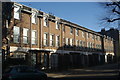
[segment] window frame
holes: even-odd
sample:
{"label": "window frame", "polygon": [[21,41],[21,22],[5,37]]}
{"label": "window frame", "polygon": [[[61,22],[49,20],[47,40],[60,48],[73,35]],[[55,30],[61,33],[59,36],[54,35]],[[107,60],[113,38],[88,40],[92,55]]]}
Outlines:
{"label": "window frame", "polygon": [[[17,26],[14,26],[13,31],[13,42],[16,43],[20,43],[20,27]],[[18,33],[17,35],[15,31],[14,32],[15,28],[15,27],[18,28],[19,31],[17,31]],[[15,39],[16,36],[18,41],[15,41],[16,37]]]}
{"label": "window frame", "polygon": [[76,32],[76,36],[79,36],[79,29],[77,27]]}
{"label": "window frame", "polygon": [[68,47],[69,43],[69,38],[66,38],[66,44]]}
{"label": "window frame", "polygon": [[60,35],[56,35],[56,47],[59,47],[60,45]]}
{"label": "window frame", "polygon": [[48,28],[49,24],[48,16],[44,16],[43,19],[43,24],[46,28],[47,26]]}
{"label": "window frame", "polygon": [[[33,10],[32,11],[32,15],[31,13],[32,17],[31,15],[31,21],[33,24],[37,24],[37,11]],[[34,15],[34,16],[33,17],[33,15]]]}
{"label": "window frame", "polygon": [[[53,48],[54,44],[54,34],[50,34],[50,46],[52,46]],[[52,38],[51,39],[51,37],[52,37]]]}
{"label": "window frame", "polygon": [[85,33],[86,32],[82,31],[82,37],[85,38]]}
{"label": "window frame", "polygon": [[70,34],[73,34],[73,28],[74,27],[70,26]]}
{"label": "window frame", "polygon": [[[48,33],[47,32],[44,33],[44,35],[43,35],[44,37],[43,37],[43,44],[44,46],[48,46]],[[45,34],[47,35],[45,36]],[[45,37],[47,37],[45,38]],[[46,43],[45,43],[46,42]]]}
{"label": "window frame", "polygon": [[59,30],[60,30],[60,24],[57,20],[55,23],[56,25],[56,29]]}
{"label": "window frame", "polygon": [[70,38],[70,46],[73,46],[73,40],[74,39]]}
{"label": "window frame", "polygon": [[[15,4],[14,7],[14,19],[20,20],[21,7],[21,6]],[[15,10],[15,6],[16,8],[20,8],[16,11]],[[16,15],[17,15],[17,16],[16,17]]]}
{"label": "window frame", "polygon": [[[29,33],[29,29],[27,28],[23,28],[23,42],[24,44],[28,44],[29,43],[29,39],[28,38],[29,38],[28,31]],[[28,36],[24,35],[24,30],[27,30],[27,35]],[[27,41],[28,42],[24,42],[24,37],[26,38],[27,36]]]}
{"label": "window frame", "polygon": [[[33,45],[37,45],[37,30],[32,30],[32,32],[35,32],[35,37],[32,36],[32,33],[31,36],[31,44]],[[36,43],[33,43],[33,39],[35,42]]]}

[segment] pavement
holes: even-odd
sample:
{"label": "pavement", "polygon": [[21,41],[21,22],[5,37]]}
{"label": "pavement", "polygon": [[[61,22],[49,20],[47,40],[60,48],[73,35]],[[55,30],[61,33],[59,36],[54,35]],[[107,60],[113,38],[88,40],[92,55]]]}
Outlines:
{"label": "pavement", "polygon": [[118,66],[118,63],[113,63],[115,64],[106,64],[92,67],[82,68],[74,69],[70,69],[62,71],[58,71],[54,72],[54,71],[47,72],[48,77],[53,78],[74,78],[79,77],[83,78],[84,76],[84,78],[89,77],[90,79],[90,77],[92,78],[95,77],[93,78],[98,77],[96,78],[100,77],[98,78],[105,77],[109,77],[110,78],[111,76],[111,80],[113,76],[114,78],[117,77],[118,77],[118,71],[120,68],[119,69],[120,66]]}

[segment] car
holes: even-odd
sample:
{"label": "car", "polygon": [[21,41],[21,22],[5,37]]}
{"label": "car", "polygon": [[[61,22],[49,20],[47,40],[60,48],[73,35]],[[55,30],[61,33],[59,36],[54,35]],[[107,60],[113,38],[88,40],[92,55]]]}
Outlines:
{"label": "car", "polygon": [[47,80],[47,74],[46,74],[43,72],[38,70],[33,67],[32,67],[25,65],[17,65],[15,66],[11,66],[5,70],[4,74],[3,72],[2,80]]}

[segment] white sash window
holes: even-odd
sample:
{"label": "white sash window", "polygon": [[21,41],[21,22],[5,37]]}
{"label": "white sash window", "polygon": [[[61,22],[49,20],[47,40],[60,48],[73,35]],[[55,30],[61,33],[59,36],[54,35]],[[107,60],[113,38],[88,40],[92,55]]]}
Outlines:
{"label": "white sash window", "polygon": [[48,33],[44,33],[44,46],[48,46]]}
{"label": "white sash window", "polygon": [[14,43],[19,43],[20,41],[20,27],[14,26],[13,33],[14,31],[13,36],[14,36],[13,39]]}
{"label": "white sash window", "polygon": [[20,6],[15,5],[14,8],[14,18],[16,19],[20,19]]}
{"label": "white sash window", "polygon": [[27,28],[23,28],[23,43],[27,44],[28,42],[28,32],[29,32]]}
{"label": "white sash window", "polygon": [[37,31],[36,30],[32,30],[32,44],[37,44]]}

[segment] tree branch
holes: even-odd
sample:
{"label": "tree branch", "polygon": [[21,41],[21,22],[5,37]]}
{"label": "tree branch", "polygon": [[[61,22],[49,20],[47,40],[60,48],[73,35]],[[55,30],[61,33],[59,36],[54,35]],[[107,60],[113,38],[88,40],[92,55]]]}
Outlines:
{"label": "tree branch", "polygon": [[110,6],[115,5],[119,7],[120,9],[120,1],[117,2],[107,3],[106,6]]}
{"label": "tree branch", "polygon": [[119,20],[120,20],[120,18],[115,18],[117,19],[113,19],[109,20],[111,19],[107,20],[107,22],[113,22]]}
{"label": "tree branch", "polygon": [[112,11],[118,14],[120,14],[120,12],[118,11],[114,8]]}

